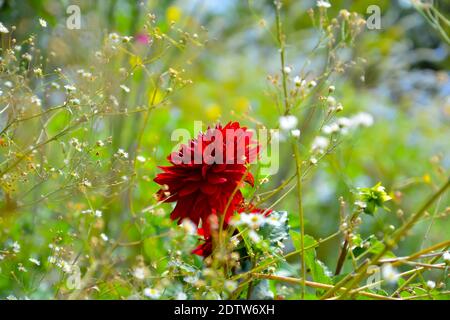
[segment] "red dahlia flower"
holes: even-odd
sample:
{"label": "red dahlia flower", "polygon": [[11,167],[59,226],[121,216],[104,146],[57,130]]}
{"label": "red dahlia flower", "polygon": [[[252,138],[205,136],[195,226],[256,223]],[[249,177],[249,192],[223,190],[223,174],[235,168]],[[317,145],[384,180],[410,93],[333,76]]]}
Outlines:
{"label": "red dahlia flower", "polygon": [[252,132],[245,127],[240,127],[239,122],[231,122],[224,126],[218,125],[214,128],[208,128],[205,133],[200,133],[197,138],[189,141],[186,145],[182,145],[178,152],[174,152],[167,157],[171,165],[158,167],[164,171],[153,180],[162,186],[158,193],[159,200],[166,202],[177,202],[175,208],[171,214],[171,219],[176,220],[180,223],[183,219],[188,218],[199,227],[201,221],[205,239],[211,237],[211,229],[210,220],[224,214],[224,228],[234,211],[242,205],[243,197],[239,189],[243,181],[253,185],[253,176],[248,171],[247,165],[256,160],[260,148],[252,138]]}

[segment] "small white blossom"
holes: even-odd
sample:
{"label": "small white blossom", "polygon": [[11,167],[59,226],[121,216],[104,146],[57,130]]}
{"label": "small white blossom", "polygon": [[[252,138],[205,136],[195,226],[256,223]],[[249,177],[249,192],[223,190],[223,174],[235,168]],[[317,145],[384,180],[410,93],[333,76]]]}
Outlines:
{"label": "small white blossom", "polygon": [[124,85],[120,85],[120,88],[127,93],[131,92],[130,91],[130,88]]}
{"label": "small white blossom", "polygon": [[120,38],[120,36],[116,33],[110,33],[109,35],[109,39],[114,43],[115,43],[119,42]]}
{"label": "small white blossom", "polygon": [[9,30],[4,26],[2,22],[0,22],[0,33],[9,33]]}
{"label": "small white blossom", "polygon": [[46,20],[45,20],[41,18],[39,18],[39,24],[44,28],[48,27],[47,26],[47,24]]}
{"label": "small white blossom", "polygon": [[53,256],[49,256],[48,259],[47,259],[50,264],[56,264],[57,258]]}
{"label": "small white blossom", "polygon": [[60,85],[58,84],[59,83],[53,82],[51,83],[51,87],[52,87],[57,90],[60,89]]}
{"label": "small white blossom", "polygon": [[139,154],[136,158],[137,161],[142,162],[142,163],[146,161],[146,158],[140,155]]}
{"label": "small white blossom", "polygon": [[325,151],[329,144],[329,139],[325,137],[321,136],[316,136],[312,143],[312,148],[311,146],[312,151],[316,151],[322,153]]}
{"label": "small white blossom", "polygon": [[11,246],[13,250],[14,253],[19,253],[21,249],[21,246],[20,245],[16,240]]}
{"label": "small white blossom", "polygon": [[355,126],[362,126],[369,127],[373,125],[374,121],[374,119],[372,115],[366,112],[361,112],[351,118]]}
{"label": "small white blossom", "polygon": [[336,104],[336,99],[332,96],[328,96],[326,100],[327,104],[330,106],[335,106]]}
{"label": "small white blossom", "polygon": [[284,73],[289,74],[292,72],[292,68],[288,66],[285,66],[283,70],[284,70]]}
{"label": "small white blossom", "polygon": [[29,271],[20,263],[19,263],[17,267],[17,268],[20,272],[24,272],[25,273]]}
{"label": "small white blossom", "polygon": [[29,261],[38,266],[40,266],[40,261],[34,258],[29,258]]}
{"label": "small white blossom", "polygon": [[238,285],[236,281],[228,280],[227,279],[224,283],[224,287],[226,291],[230,292],[234,292],[232,291],[236,290],[237,286]]}
{"label": "small white blossom", "polygon": [[37,106],[41,106],[42,102],[41,103],[41,99],[34,95],[32,97],[31,95],[30,101],[31,99],[31,103],[35,104]]}
{"label": "small white blossom", "polygon": [[289,116],[283,116],[279,118],[280,129],[284,130],[288,131],[293,129],[297,127],[298,121],[297,117],[296,117],[292,115],[287,115]]}
{"label": "small white blossom", "polygon": [[305,86],[306,82],[306,81],[302,79],[298,76],[296,76],[295,78],[294,76],[294,80],[293,78],[295,86],[300,87],[301,87]]}
{"label": "small white blossom", "polygon": [[339,125],[336,123],[332,123],[328,125],[326,125],[322,128],[322,132],[326,134],[332,134],[338,132],[339,132]]}
{"label": "small white blossom", "polygon": [[80,100],[76,98],[72,98],[74,99],[70,99],[69,102],[70,103],[73,105],[80,105]]}
{"label": "small white blossom", "polygon": [[316,5],[318,6],[316,7],[323,8],[330,8],[331,6],[331,5],[328,1],[324,0],[317,0]]}
{"label": "small white blossom", "polygon": [[23,59],[29,61],[29,63],[32,59],[32,55],[28,53],[24,53],[22,56]]}
{"label": "small white blossom", "polygon": [[450,263],[450,252],[448,251],[447,251],[443,254],[442,258],[443,256],[443,260],[447,263]]}
{"label": "small white blossom", "polygon": [[313,80],[308,83],[308,87],[312,88],[317,86],[317,82]]}
{"label": "small white blossom", "polygon": [[396,283],[399,278],[399,275],[396,269],[391,266],[393,265],[389,264],[384,264],[382,267],[382,273],[383,279],[389,283]]}
{"label": "small white blossom", "polygon": [[89,180],[85,179],[82,181],[82,185],[86,187],[91,187],[92,185],[92,184]]}
{"label": "small white blossom", "polygon": [[261,241],[261,237],[253,230],[251,230],[248,234],[249,238],[255,243],[259,243]]}
{"label": "small white blossom", "polygon": [[185,293],[181,291],[177,293],[175,297],[176,300],[187,300],[187,296],[186,293]]}
{"label": "small white blossom", "polygon": [[121,148],[119,148],[116,154],[118,157],[122,157],[123,158],[128,159],[128,155],[129,156],[127,152],[126,152]]}
{"label": "small white blossom", "polygon": [[257,214],[249,214],[247,220],[247,225],[253,229],[257,229],[266,223],[266,219],[265,218],[262,214]]}
{"label": "small white blossom", "polygon": [[293,129],[295,130],[291,130],[291,133],[293,137],[298,138],[300,137],[301,133],[302,132],[298,129]]}
{"label": "small white blossom", "polygon": [[76,87],[72,85],[65,85],[64,88],[65,88],[67,92],[72,92],[76,91]]}
{"label": "small white blossom", "polygon": [[133,271],[133,276],[138,279],[141,280],[145,279],[146,273],[146,269],[142,267],[136,267]]}
{"label": "small white blossom", "polygon": [[197,232],[197,227],[190,219],[186,218],[184,218],[180,226],[182,227],[187,234],[191,235],[195,235]]}
{"label": "small white blossom", "polygon": [[161,294],[159,291],[159,290],[152,288],[145,288],[144,291],[144,295],[149,298],[153,299],[157,299],[160,298]]}
{"label": "small white blossom", "polygon": [[103,241],[107,242],[109,239],[107,235],[103,233],[101,233],[100,236],[101,237]]}
{"label": "small white blossom", "polygon": [[436,287],[436,283],[434,281],[430,280],[428,280],[426,284],[428,289],[432,290]]}

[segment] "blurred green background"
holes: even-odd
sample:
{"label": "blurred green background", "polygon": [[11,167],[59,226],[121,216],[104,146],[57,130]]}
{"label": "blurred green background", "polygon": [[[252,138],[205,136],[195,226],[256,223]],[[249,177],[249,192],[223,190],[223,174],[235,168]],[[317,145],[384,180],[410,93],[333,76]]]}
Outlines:
{"label": "blurred green background", "polygon": [[[57,78],[52,71],[59,66],[70,77],[76,78],[76,70],[83,69],[102,76],[91,84],[79,85],[91,98],[99,88],[107,88],[105,95],[114,94],[119,103],[115,111],[132,110],[147,106],[155,93],[154,76],[169,68],[184,69],[183,77],[194,82],[173,93],[169,102],[149,112],[148,121],[142,113],[105,117],[105,122],[93,120],[60,139],[67,143],[74,137],[94,147],[98,139],[112,142],[96,154],[71,155],[72,168],[93,183],[92,191],[87,192],[61,178],[45,179],[32,175],[25,181],[18,179],[12,190],[4,186],[1,193],[0,238],[5,247],[13,241],[21,241],[23,257],[39,254],[44,259],[49,253],[48,243],[60,237],[59,243],[70,245],[81,238],[77,233],[87,229],[77,221],[77,212],[92,207],[103,211],[103,224],[99,229],[111,238],[118,238],[124,229],[127,242],[169,230],[174,223],[142,210],[156,203],[152,194],[159,188],[152,180],[176,143],[169,140],[173,130],[179,128],[193,129],[193,121],[202,121],[206,125],[235,120],[252,127],[262,124],[269,129],[278,127],[279,114],[267,76],[279,71],[278,49],[274,35],[274,18],[273,1],[132,1],[119,0],[103,1],[22,1],[0,0],[0,21],[9,28],[16,26],[14,37],[20,42],[35,33],[37,56],[50,56],[51,60],[42,59],[46,78],[28,84],[41,97],[44,110],[59,103],[61,97],[56,93],[45,91],[42,87]],[[406,216],[412,214],[433,190],[437,189],[447,177],[450,169],[450,49],[440,36],[406,0],[391,1],[371,0],[345,1],[332,1],[327,15],[336,17],[341,9],[358,12],[365,18],[367,6],[375,4],[381,8],[381,30],[365,30],[353,46],[342,53],[350,59],[355,58],[358,64],[344,73],[333,76],[330,81],[336,88],[335,96],[344,106],[343,116],[365,111],[373,115],[375,124],[351,134],[309,174],[304,186],[304,207],[307,233],[317,238],[328,236],[339,228],[339,196],[352,203],[355,188],[372,186],[381,181],[394,198],[389,204],[390,212],[381,211],[372,217],[365,217],[361,232],[365,236],[374,234],[380,237],[389,232],[389,225],[399,226],[403,218],[396,214],[400,208]],[[283,1],[282,17],[287,46],[287,62],[296,74],[308,60],[307,69],[316,77],[324,67],[325,50],[318,50],[314,56],[309,56],[321,34],[313,25],[307,11],[316,1]],[[156,15],[155,25],[164,32],[171,30],[169,21],[174,21],[176,27],[190,34],[190,39],[198,37],[201,44],[179,49],[156,50],[147,43],[133,43],[134,55],[124,55],[99,65],[93,57],[110,33],[137,37],[144,35],[148,11]],[[405,254],[448,238],[450,225],[445,209],[450,205],[448,194],[440,200],[428,218],[418,224],[409,238],[401,244],[398,255]],[[167,251],[163,241],[153,240],[141,246],[129,248],[119,264],[124,270],[133,263],[135,254],[142,254],[147,263],[161,260]],[[280,171],[261,187],[263,191],[271,190],[295,172],[289,142],[280,145]],[[44,166],[60,168],[67,157],[56,141],[45,150]],[[41,124],[37,121],[18,128],[15,133],[19,150],[39,133]],[[13,266],[1,262],[0,298],[20,288],[8,274]],[[81,30],[66,29],[66,7],[77,3],[81,10]],[[334,268],[339,241],[332,241],[320,247],[319,258]],[[299,114],[302,148],[307,153],[311,139],[318,133],[307,125],[305,112]],[[71,114],[61,113],[51,120],[47,134],[57,133],[70,123]],[[147,120],[138,153],[147,160],[136,165],[136,177],[132,177],[133,165],[127,161],[134,158],[139,139],[140,129]],[[165,52],[160,60],[143,70],[136,61],[138,55],[152,57],[157,52]],[[298,209],[293,192],[274,207],[293,213]],[[129,160],[112,160],[119,147],[129,153]],[[450,3],[436,0],[442,14],[449,16]],[[49,297],[48,289],[30,290],[31,297]],[[7,74],[2,73],[0,86],[5,95]],[[133,73],[122,78],[118,75],[122,66]],[[8,156],[6,147],[1,147],[0,158],[3,163]],[[166,93],[156,90],[156,102],[161,101]],[[47,29],[40,27],[38,17],[48,21]],[[296,214],[292,214],[291,226],[298,229]],[[129,94],[118,88],[122,83],[131,89]],[[0,130],[6,125],[6,117],[1,115]],[[129,195],[129,180],[136,184]],[[2,36],[3,49],[8,45]]]}

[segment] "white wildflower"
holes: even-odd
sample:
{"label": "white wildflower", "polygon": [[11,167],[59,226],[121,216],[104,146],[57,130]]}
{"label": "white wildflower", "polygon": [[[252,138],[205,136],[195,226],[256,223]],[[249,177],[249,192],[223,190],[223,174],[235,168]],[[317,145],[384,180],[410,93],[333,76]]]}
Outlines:
{"label": "white wildflower", "polygon": [[362,112],[352,117],[352,122],[353,120],[354,125],[359,126],[369,127],[373,125],[374,121],[374,119],[372,115],[366,112]]}
{"label": "white wildflower", "polygon": [[300,137],[301,133],[302,132],[298,129],[293,129],[295,130],[291,130],[291,133],[293,137],[298,138]]}
{"label": "white wildflower", "polygon": [[328,96],[326,100],[327,104],[330,106],[335,106],[337,102],[335,98],[332,96]]}
{"label": "white wildflower", "polygon": [[20,272],[24,272],[25,273],[29,271],[20,263],[19,263],[17,267],[17,268]]}
{"label": "white wildflower", "polygon": [[100,236],[101,237],[103,241],[108,242],[109,238],[108,237],[105,233],[101,233]]}
{"label": "white wildflower", "polygon": [[297,117],[296,117],[292,115],[287,115],[289,116],[283,116],[279,118],[280,129],[284,130],[288,131],[293,129],[297,127],[298,121]]}
{"label": "white wildflower", "polygon": [[127,93],[131,92],[130,91],[130,88],[124,85],[120,85],[120,88]]}
{"label": "white wildflower", "polygon": [[187,294],[181,291],[179,292],[175,295],[175,299],[178,300],[187,300]]}
{"label": "white wildflower", "polygon": [[308,87],[312,88],[317,86],[317,82],[313,80],[308,83]]}
{"label": "white wildflower", "polygon": [[39,24],[44,28],[48,27],[47,26],[47,24],[46,20],[45,20],[41,18],[39,18]]}
{"label": "white wildflower", "polygon": [[288,66],[285,66],[283,70],[285,74],[290,74],[292,72],[292,68]]}
{"label": "white wildflower", "polygon": [[248,234],[249,238],[255,243],[259,243],[261,241],[261,237],[253,230],[251,230]]}
{"label": "white wildflower", "polygon": [[399,275],[396,269],[390,264],[384,264],[382,267],[382,273],[383,279],[389,283],[396,283],[399,278]]}
{"label": "white wildflower", "polygon": [[306,82],[306,81],[302,79],[298,76],[296,76],[295,78],[294,76],[294,80],[293,78],[295,86],[300,87],[301,87],[305,86]]}
{"label": "white wildflower", "polygon": [[67,92],[72,92],[76,91],[76,87],[72,85],[65,85],[64,88],[65,88]]}
{"label": "white wildflower", "polygon": [[197,232],[197,227],[190,219],[186,218],[182,220],[181,226],[187,234],[191,235],[195,235]]}
{"label": "white wildflower", "polygon": [[9,30],[4,26],[2,22],[0,22],[0,33],[9,33]]}
{"label": "white wildflower", "polygon": [[92,184],[88,179],[84,179],[82,182],[82,185],[86,187],[91,187],[92,185]]}
{"label": "white wildflower", "polygon": [[58,84],[59,83],[53,82],[51,83],[51,87],[52,87],[57,90],[60,89],[60,85]]}
{"label": "white wildflower", "polygon": [[329,144],[329,139],[325,137],[321,136],[316,136],[312,143],[312,148],[311,146],[312,151],[316,151],[322,153],[325,151]]}
{"label": "white wildflower", "polygon": [[110,33],[109,35],[109,39],[114,43],[115,43],[119,42],[120,38],[120,36],[116,33]]}
{"label": "white wildflower", "polygon": [[134,267],[133,273],[132,273],[134,277],[140,280],[144,280],[146,276],[147,272],[147,269],[143,267],[136,267],[135,269]]}
{"label": "white wildflower", "polygon": [[443,255],[443,257],[442,255],[444,261],[448,264],[450,263],[450,252],[448,251],[446,251]]}
{"label": "white wildflower", "polygon": [[233,247],[237,247],[239,245],[240,241],[238,237],[234,236],[230,238],[230,242]]}
{"label": "white wildflower", "polygon": [[29,261],[38,266],[40,266],[40,261],[34,258],[29,258]]}
{"label": "white wildflower", "polygon": [[228,280],[227,279],[224,283],[224,287],[226,291],[230,292],[234,292],[232,291],[236,290],[237,286],[238,285],[236,281]]}
{"label": "white wildflower", "polygon": [[146,161],[146,158],[140,155],[139,154],[136,158],[137,161],[142,162],[142,163]]}
{"label": "white wildflower", "polygon": [[24,53],[22,56],[23,59],[29,61],[29,63],[32,59],[32,55],[28,53]]}
{"label": "white wildflower", "polygon": [[121,157],[125,159],[128,159],[128,155],[129,156],[127,152],[126,152],[121,148],[119,148],[116,154],[119,157]]}
{"label": "white wildflower", "polygon": [[94,215],[95,217],[100,218],[102,217],[102,211],[98,210],[95,210]]}
{"label": "white wildflower", "polygon": [[322,132],[326,134],[331,134],[339,132],[339,125],[336,123],[332,123],[328,125],[326,125],[322,128]]}
{"label": "white wildflower", "polygon": [[323,8],[330,8],[331,6],[331,5],[328,1],[324,0],[317,0],[316,5],[318,6],[316,7]]}
{"label": "white wildflower", "polygon": [[265,218],[262,214],[257,214],[249,214],[247,218],[247,224],[250,228],[255,229],[257,229],[266,223],[266,219]]}
{"label": "white wildflower", "polygon": [[31,95],[30,101],[31,99],[31,103],[35,104],[37,106],[41,106],[42,102],[41,103],[41,99],[34,95],[32,97]]}
{"label": "white wildflower", "polygon": [[55,256],[49,256],[48,259],[47,259],[50,264],[55,264],[57,260]]}
{"label": "white wildflower", "polygon": [[11,246],[13,250],[14,253],[19,253],[21,249],[21,246],[20,245],[16,240]]}
{"label": "white wildflower", "polygon": [[70,104],[75,105],[80,105],[80,100],[76,98],[72,98],[74,99],[70,99],[69,102]]}
{"label": "white wildflower", "polygon": [[426,285],[428,289],[432,290],[436,287],[436,283],[434,281],[430,280],[428,281],[427,281]]}
{"label": "white wildflower", "polygon": [[144,291],[144,295],[149,298],[152,299],[156,299],[160,298],[161,294],[159,291],[159,290],[152,288],[145,288]]}

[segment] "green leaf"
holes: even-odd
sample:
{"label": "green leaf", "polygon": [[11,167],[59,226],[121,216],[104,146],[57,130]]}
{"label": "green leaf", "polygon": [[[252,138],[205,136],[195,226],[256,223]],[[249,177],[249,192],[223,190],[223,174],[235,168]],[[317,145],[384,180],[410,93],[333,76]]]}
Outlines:
{"label": "green leaf", "polygon": [[[317,259],[315,247],[317,245],[317,241],[312,237],[308,235],[305,235],[304,240],[304,247],[309,249],[305,250],[305,263],[307,268],[307,272],[312,276],[313,281],[322,283],[327,284],[332,284],[331,274],[326,265],[321,261]],[[293,240],[295,248],[300,251],[301,236],[300,233],[291,230],[291,236]]]}
{"label": "green leaf", "polygon": [[289,232],[288,215],[286,211],[273,211],[269,217],[270,222],[263,225],[260,229],[259,234],[263,236],[263,238],[269,240],[271,244],[276,244],[285,240],[289,237]]}

